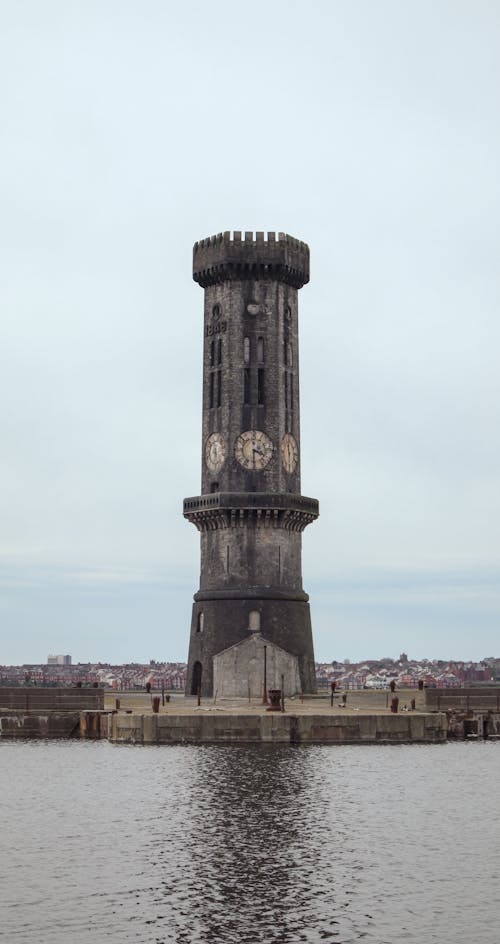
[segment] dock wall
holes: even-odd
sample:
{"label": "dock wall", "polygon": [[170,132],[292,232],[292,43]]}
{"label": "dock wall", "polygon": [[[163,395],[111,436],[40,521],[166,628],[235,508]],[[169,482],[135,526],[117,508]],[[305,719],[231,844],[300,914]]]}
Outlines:
{"label": "dock wall", "polygon": [[447,723],[445,714],[361,715],[357,716],[333,715],[297,715],[286,713],[267,713],[256,715],[224,715],[208,714],[184,715],[124,714],[118,713],[109,717],[109,740],[117,743],[166,744],[232,743],[317,744],[437,743],[446,741]]}
{"label": "dock wall", "polygon": [[52,711],[45,712],[39,711],[7,710],[0,710],[0,738],[29,739],[27,738],[43,739],[80,737],[80,711],[66,711],[62,712]]}
{"label": "dock wall", "polygon": [[424,710],[431,711],[456,710],[475,711],[485,711],[500,712],[500,688],[491,686],[443,689],[424,689]]}
{"label": "dock wall", "polygon": [[0,709],[47,712],[56,711],[104,710],[104,688],[56,687],[31,687],[0,687]]}

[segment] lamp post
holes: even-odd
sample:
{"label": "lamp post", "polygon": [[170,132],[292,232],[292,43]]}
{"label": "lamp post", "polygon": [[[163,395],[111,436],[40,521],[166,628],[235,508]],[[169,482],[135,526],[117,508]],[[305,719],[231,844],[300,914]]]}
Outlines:
{"label": "lamp post", "polygon": [[264,671],[263,694],[263,704],[268,705],[267,688],[267,645],[264,645]]}

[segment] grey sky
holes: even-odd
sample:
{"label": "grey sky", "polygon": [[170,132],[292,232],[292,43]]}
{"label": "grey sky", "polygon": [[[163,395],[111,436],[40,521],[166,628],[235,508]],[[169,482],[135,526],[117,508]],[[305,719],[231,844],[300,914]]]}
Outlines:
{"label": "grey sky", "polygon": [[198,580],[198,533],[181,516],[181,501],[200,487],[202,292],[191,280],[192,242],[225,229],[284,230],[310,243],[312,282],[300,292],[303,493],[320,498],[321,518],[304,536],[304,584],[311,597],[316,654],[319,659],[392,655],[478,658],[500,652],[499,325],[500,8],[495,2],[260,2],[85,2],[20,0],[0,7],[0,319],[0,662],[44,661],[48,652],[71,652],[75,660],[186,659],[191,602]]}

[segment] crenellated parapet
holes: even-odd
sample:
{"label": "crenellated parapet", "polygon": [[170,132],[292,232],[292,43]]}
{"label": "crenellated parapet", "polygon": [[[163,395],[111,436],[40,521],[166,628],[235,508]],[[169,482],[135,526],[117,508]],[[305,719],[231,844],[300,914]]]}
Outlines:
{"label": "crenellated parapet", "polygon": [[285,233],[267,232],[267,239],[264,232],[255,232],[227,231],[196,242],[193,248],[193,279],[204,288],[230,280],[257,279],[270,279],[283,282],[298,289],[309,281],[309,248],[307,244]]}

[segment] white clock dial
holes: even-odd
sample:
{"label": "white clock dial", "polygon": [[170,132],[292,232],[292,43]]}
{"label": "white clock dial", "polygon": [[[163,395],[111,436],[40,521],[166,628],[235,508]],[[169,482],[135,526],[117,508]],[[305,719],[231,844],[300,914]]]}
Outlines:
{"label": "white clock dial", "polygon": [[226,443],[223,437],[220,433],[213,433],[208,438],[205,445],[205,458],[206,464],[209,470],[216,473],[221,470],[225,462],[227,455],[227,450]]}
{"label": "white clock dial", "polygon": [[286,472],[290,474],[294,472],[297,466],[298,460],[298,448],[297,443],[292,434],[286,433],[283,438],[281,444],[281,453],[283,466]]}
{"label": "white clock dial", "polygon": [[235,444],[235,456],[238,461],[245,469],[250,470],[259,471],[265,468],[273,456],[274,448],[273,444],[269,437],[263,432],[258,430],[247,430],[238,437]]}

